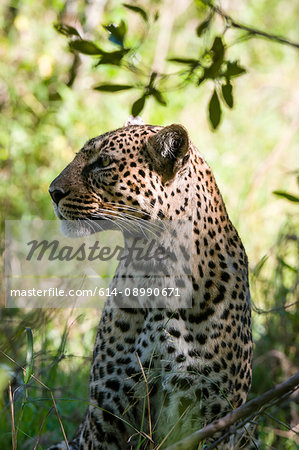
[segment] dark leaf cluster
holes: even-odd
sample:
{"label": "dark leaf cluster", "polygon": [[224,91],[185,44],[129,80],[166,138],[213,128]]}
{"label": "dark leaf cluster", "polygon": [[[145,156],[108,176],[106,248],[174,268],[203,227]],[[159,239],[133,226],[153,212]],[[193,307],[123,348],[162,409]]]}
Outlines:
{"label": "dark leaf cluster", "polygon": [[[132,56],[138,52],[138,46],[134,48],[126,46],[128,27],[125,21],[121,20],[119,24],[111,23],[103,25],[104,30],[108,33],[108,40],[119,48],[113,51],[106,51],[95,42],[83,39],[75,28],[64,24],[55,24],[56,30],[69,38],[69,46],[71,51],[97,57],[95,67],[106,65],[113,65],[130,71],[136,79],[135,83],[113,84],[104,82],[95,86],[95,90],[108,93],[114,93],[134,89],[142,89],[142,95],[131,105],[131,113],[135,116],[141,113],[145,106],[147,99],[151,97],[160,104],[165,106],[167,103],[161,89],[161,80],[171,76],[154,72],[148,73],[149,69],[142,68],[140,63],[133,62]],[[227,47],[222,34],[215,37],[211,43],[198,58],[175,56],[167,60],[185,67],[178,76],[177,86],[182,78],[185,84],[192,83],[197,87],[208,81],[214,84],[208,107],[208,117],[213,130],[217,128],[221,121],[223,105],[232,109],[234,105],[233,79],[246,73],[246,69],[237,61],[229,59],[227,55]],[[158,20],[158,12],[153,17],[142,7],[137,4],[122,3],[122,6],[129,11],[138,15],[149,29],[152,22]],[[209,32],[218,8],[211,8],[210,2],[206,3],[210,8],[208,16],[196,27],[196,36],[201,39],[204,34],[209,36]],[[145,75],[149,81],[146,85],[142,80]]]}

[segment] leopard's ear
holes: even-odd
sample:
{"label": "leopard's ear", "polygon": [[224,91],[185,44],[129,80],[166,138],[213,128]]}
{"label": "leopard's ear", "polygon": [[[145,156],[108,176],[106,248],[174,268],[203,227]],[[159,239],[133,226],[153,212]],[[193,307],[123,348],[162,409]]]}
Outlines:
{"label": "leopard's ear", "polygon": [[164,128],[154,135],[149,138],[147,146],[148,152],[151,157],[152,163],[154,170],[162,176],[162,182],[171,181],[175,176],[178,170],[187,162],[188,158],[187,154],[189,149],[189,137],[186,129],[182,125],[174,124]]}
{"label": "leopard's ear", "polygon": [[124,125],[124,127],[125,127],[133,125],[144,125],[144,123],[143,119],[139,116],[134,117],[135,116],[131,116],[133,115],[129,116]]}

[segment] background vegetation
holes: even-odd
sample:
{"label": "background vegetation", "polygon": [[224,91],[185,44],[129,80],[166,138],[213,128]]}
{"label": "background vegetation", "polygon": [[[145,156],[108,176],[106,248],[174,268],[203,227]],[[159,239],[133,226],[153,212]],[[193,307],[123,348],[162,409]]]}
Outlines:
{"label": "background vegetation", "polygon": [[[0,107],[1,226],[4,231],[4,219],[38,218],[55,219],[48,193],[49,183],[73,157],[87,139],[123,125],[132,106],[144,93],[152,72],[163,74],[154,80],[159,94],[147,96],[142,116],[146,123],[159,124],[182,123],[189,130],[190,136],[212,168],[232,219],[245,245],[250,262],[255,350],[253,387],[250,396],[254,397],[296,372],[298,363],[298,318],[296,314],[298,294],[298,165],[299,71],[298,52],[295,48],[264,39],[247,39],[241,30],[227,29],[223,38],[228,61],[237,61],[248,72],[234,79],[234,107],[230,109],[221,95],[221,80],[215,77],[198,86],[194,77],[186,83],[190,63],[168,62],[167,58],[196,58],[212,47],[215,37],[223,34],[223,20],[216,14],[210,26],[199,35],[198,26],[209,17],[210,9],[204,3],[187,0],[147,0],[141,3],[148,16],[126,8],[117,0],[63,1],[3,0],[0,6]],[[12,360],[2,355],[0,369],[0,442],[3,449],[12,447],[11,405],[8,384],[13,394],[18,448],[39,448],[62,439],[49,391],[33,379],[25,386],[22,370],[14,363],[25,364],[27,344],[25,327],[32,328],[34,340],[34,372],[36,377],[52,390],[68,437],[72,435],[86,407],[89,366],[95,331],[101,312],[90,310],[12,310],[1,308],[1,348]],[[299,41],[298,26],[299,4],[294,0],[284,2],[277,0],[225,0],[220,6],[239,22]],[[259,419],[259,426],[262,448],[295,449],[298,442],[293,430],[299,422],[295,393],[292,398]],[[73,50],[78,36],[68,37],[58,32],[57,22],[74,27],[83,39],[92,41],[107,53],[135,47],[134,53],[120,64],[96,64],[104,55],[89,56],[69,49],[69,41]],[[215,133],[208,118],[208,105],[216,85],[223,112],[221,121]],[[120,24],[122,20],[128,25],[125,45],[115,41],[115,34],[100,25]],[[129,91],[110,94],[95,90],[94,86],[111,84],[134,85]],[[274,191],[291,193],[293,197],[274,195]],[[211,56],[206,55],[206,67],[211,64]],[[195,73],[198,79],[202,69],[197,66]],[[132,65],[142,69],[142,73],[132,70]],[[5,247],[2,232],[1,253]]]}

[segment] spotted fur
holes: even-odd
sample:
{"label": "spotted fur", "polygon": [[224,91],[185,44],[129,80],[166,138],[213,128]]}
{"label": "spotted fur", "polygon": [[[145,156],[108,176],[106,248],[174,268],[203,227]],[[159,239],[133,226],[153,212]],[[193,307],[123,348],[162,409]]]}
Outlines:
{"label": "spotted fur", "polygon": [[[163,128],[149,125],[130,125],[89,140],[74,159],[51,184],[50,191],[57,216],[61,219],[69,219],[64,231],[69,234],[87,234],[87,230],[74,219],[81,218],[106,218],[110,224],[124,211],[128,220],[162,220],[174,221],[182,219],[190,223],[191,231],[189,238],[192,246],[192,308],[114,308],[113,299],[107,300],[101,318],[94,348],[89,389],[90,401],[85,418],[70,445],[71,449],[123,450],[137,447],[140,429],[144,432],[141,449],[149,448],[147,406],[144,414],[145,384],[140,365],[148,375],[148,381],[153,439],[156,445],[164,441],[162,449],[245,402],[251,383],[252,342],[247,257],[237,232],[231,223],[211,170],[189,138],[185,129],[178,124]],[[51,448],[65,448],[63,443]]]}

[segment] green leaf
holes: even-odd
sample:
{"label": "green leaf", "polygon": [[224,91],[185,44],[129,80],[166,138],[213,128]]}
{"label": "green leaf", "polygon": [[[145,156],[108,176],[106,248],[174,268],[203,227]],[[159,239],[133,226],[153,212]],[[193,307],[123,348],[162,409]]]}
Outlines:
{"label": "green leaf", "polygon": [[151,93],[158,103],[162,104],[164,106],[168,105],[167,104],[167,103],[163,96],[161,92],[154,88],[155,89],[152,89]]}
{"label": "green leaf", "polygon": [[134,103],[132,107],[131,112],[134,117],[138,116],[138,115],[143,109],[145,104],[146,96],[144,95],[136,101]]}
{"label": "green leaf", "polygon": [[209,119],[212,126],[214,130],[217,128],[220,122],[221,116],[221,109],[219,99],[217,94],[216,89],[215,89],[212,96],[210,100],[208,110],[209,108]]}
{"label": "green leaf", "polygon": [[197,82],[198,87],[200,85],[205,81],[206,81],[206,79],[204,75],[200,77],[199,78]]}
{"label": "green leaf", "polygon": [[294,273],[298,274],[296,273],[298,272],[297,268],[294,267],[285,262],[283,259],[277,256],[277,259],[281,265],[288,269]]}
{"label": "green leaf", "polygon": [[212,51],[212,64],[204,69],[204,73],[202,77],[200,79],[201,83],[204,79],[214,79],[223,76],[220,70],[223,63],[225,51],[225,48],[221,37],[217,36],[214,40],[213,44],[210,50],[211,53]]}
{"label": "green leaf", "polygon": [[57,23],[53,25],[55,26],[53,27],[57,30],[56,31],[68,37],[76,35],[76,36],[80,37],[80,35],[78,31],[73,27],[62,23]]}
{"label": "green leaf", "polygon": [[213,54],[212,58],[215,65],[216,61],[220,66],[222,64],[224,56],[225,50],[224,43],[223,45],[222,39],[220,36],[216,36],[218,37],[215,37],[211,50],[213,53]]}
{"label": "green leaf", "polygon": [[209,18],[205,20],[197,26],[196,33],[199,38],[208,28],[210,24],[211,18],[210,16]]}
{"label": "green leaf", "polygon": [[231,84],[228,80],[227,83],[222,85],[221,87],[222,93],[223,98],[228,107],[231,108],[233,107],[233,103],[232,86]]}
{"label": "green leaf", "polygon": [[204,73],[202,77],[200,78],[207,79],[214,79],[219,77],[220,75],[220,68],[221,64],[219,64],[216,62],[217,63],[212,63],[211,66],[208,67],[204,69]]}
{"label": "green leaf", "polygon": [[114,84],[116,85],[110,84],[104,84],[96,86],[92,89],[105,92],[115,92],[127,90],[128,90],[134,87],[130,85],[120,85]]}
{"label": "green leaf", "polygon": [[27,336],[27,350],[26,363],[26,367],[24,377],[24,382],[26,385],[29,381],[33,372],[33,337],[32,333],[31,328],[27,328],[25,329]]}
{"label": "green leaf", "polygon": [[229,60],[227,63],[227,67],[223,75],[228,78],[235,77],[239,76],[245,73],[246,73],[246,69],[239,65],[238,61],[230,62]]}
{"label": "green leaf", "polygon": [[273,195],[274,193],[275,195],[286,199],[292,202],[299,202],[299,197],[295,195],[282,191],[273,191]]}
{"label": "green leaf", "polygon": [[122,47],[124,46],[124,41],[127,30],[127,28],[126,23],[122,20],[119,25],[110,24],[108,25],[103,25],[104,29],[106,29],[110,35],[109,38],[110,41]]}
{"label": "green leaf", "polygon": [[75,50],[81,53],[91,55],[100,55],[104,53],[106,53],[98,47],[93,42],[86,40],[75,40],[71,42],[70,41],[69,45],[72,50]]}
{"label": "green leaf", "polygon": [[268,256],[266,255],[264,255],[261,259],[256,265],[253,270],[253,276],[257,277],[261,271],[264,265],[268,259]]}
{"label": "green leaf", "polygon": [[152,72],[150,76],[150,80],[148,85],[149,87],[153,86],[154,83],[156,79],[158,74],[156,73],[158,72]]}
{"label": "green leaf", "polygon": [[176,58],[169,58],[168,61],[171,62],[175,62],[180,64],[195,65],[200,65],[199,61],[195,59],[187,58],[178,58],[174,57]]}
{"label": "green leaf", "polygon": [[100,59],[96,65],[96,66],[105,64],[109,64],[118,66],[121,64],[122,58],[131,50],[129,49],[122,49],[122,50],[111,52],[104,52]]}
{"label": "green leaf", "polygon": [[126,3],[123,3],[123,6],[128,9],[138,14],[142,17],[145,22],[148,22],[148,15],[145,10],[138,6],[131,5]]}

